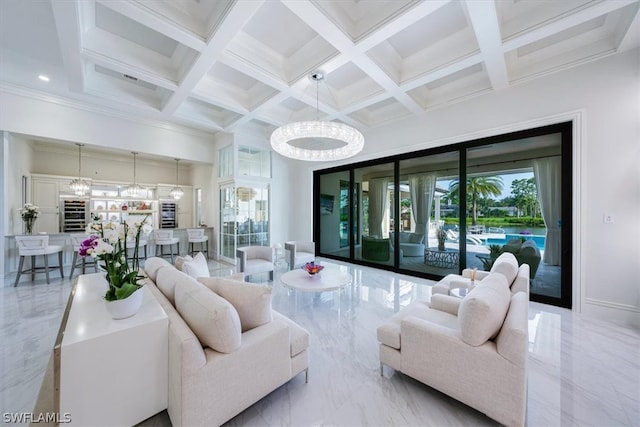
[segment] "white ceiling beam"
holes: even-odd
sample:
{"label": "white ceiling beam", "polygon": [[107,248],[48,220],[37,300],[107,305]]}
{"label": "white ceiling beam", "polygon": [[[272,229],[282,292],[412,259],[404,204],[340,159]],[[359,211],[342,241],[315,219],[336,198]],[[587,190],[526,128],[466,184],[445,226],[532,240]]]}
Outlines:
{"label": "white ceiling beam", "polygon": [[417,77],[405,82],[400,86],[402,90],[406,92],[418,87],[445,77],[459,71],[466,69],[479,63],[483,62],[485,56],[481,53],[475,53],[461,60],[430,72],[425,73]]}
{"label": "white ceiling beam", "polygon": [[365,52],[385,41],[389,38],[437,10],[452,0],[431,0],[419,3],[392,21],[374,31],[358,42],[357,46],[360,51]]}
{"label": "white ceiling beam", "polygon": [[51,5],[56,26],[60,49],[68,84],[69,90],[76,92],[83,92],[85,87],[85,80],[83,62],[81,54],[82,35],[79,3],[70,1],[64,2],[51,0]]}
{"label": "white ceiling beam", "polygon": [[197,51],[202,51],[206,46],[204,39],[192,32],[184,30],[162,16],[157,14],[152,14],[149,9],[143,8],[139,5],[133,2],[120,0],[97,0],[101,5],[121,14],[176,41]]}
{"label": "white ceiling beam", "polygon": [[211,38],[194,63],[191,68],[187,71],[178,88],[169,98],[162,109],[163,115],[168,118],[176,111],[180,104],[185,101],[196,86],[217,60],[224,49],[237,33],[238,29],[244,27],[254,14],[263,4],[263,0],[243,1],[236,2],[229,12],[221,25],[216,29],[215,36]]}
{"label": "white ceiling beam", "polygon": [[614,1],[608,1],[600,2],[590,7],[555,21],[549,24],[504,41],[503,48],[504,52],[508,52],[537,41],[601,16],[612,12],[633,3],[637,3],[637,0],[618,0]]}
{"label": "white ceiling beam", "polygon": [[478,44],[484,58],[484,63],[493,89],[497,90],[505,88],[509,85],[507,66],[502,46],[501,34],[495,4],[494,2],[473,0],[467,0],[466,4],[472,26],[474,30]]}
{"label": "white ceiling beam", "polygon": [[[357,66],[372,78],[375,82],[386,90],[390,92],[392,96],[406,108],[414,113],[419,114],[423,112],[422,108],[410,97],[404,93],[392,79],[373,61],[366,54],[366,52],[361,50],[361,46],[355,46],[351,39],[347,36],[329,19],[311,3],[294,0],[284,0],[281,2],[322,37],[335,47],[339,51],[341,55],[345,55]],[[353,120],[349,117],[343,116],[345,120]],[[384,31],[384,27],[378,30],[379,31]]]}
{"label": "white ceiling beam", "polygon": [[624,35],[618,47],[618,52],[630,50],[639,46],[640,44],[640,11],[636,13],[636,14],[626,33]]}

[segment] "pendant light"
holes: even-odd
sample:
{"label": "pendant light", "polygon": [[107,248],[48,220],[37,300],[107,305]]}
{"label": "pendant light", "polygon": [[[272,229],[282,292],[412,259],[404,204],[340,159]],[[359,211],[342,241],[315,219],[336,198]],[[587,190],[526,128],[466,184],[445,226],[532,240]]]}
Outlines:
{"label": "pendant light", "polygon": [[170,194],[173,199],[178,200],[184,195],[184,191],[178,186],[179,179],[178,181],[178,169],[179,171],[178,163],[180,159],[176,158],[175,157],[176,165],[176,186],[174,187],[170,190]]}
{"label": "pendant light", "polygon": [[81,177],[81,148],[85,144],[75,143],[78,147],[78,178],[71,181],[70,185],[69,185],[74,194],[78,196],[85,196],[88,191],[90,190],[90,186],[87,181],[83,180]]}
{"label": "pendant light", "polygon": [[134,157],[133,164],[133,184],[128,187],[127,190],[129,197],[136,198],[142,198],[146,196],[147,191],[136,183],[136,156],[139,152],[132,152]]}
{"label": "pendant light", "polygon": [[342,123],[330,121],[319,121],[319,99],[318,90],[319,82],[324,79],[324,75],[318,71],[311,74],[310,79],[316,82],[316,100],[317,120],[309,121],[293,122],[280,127],[273,132],[270,139],[271,145],[274,150],[284,156],[294,159],[310,161],[328,161],[339,160],[354,156],[364,148],[364,138],[361,132],[352,127]]}

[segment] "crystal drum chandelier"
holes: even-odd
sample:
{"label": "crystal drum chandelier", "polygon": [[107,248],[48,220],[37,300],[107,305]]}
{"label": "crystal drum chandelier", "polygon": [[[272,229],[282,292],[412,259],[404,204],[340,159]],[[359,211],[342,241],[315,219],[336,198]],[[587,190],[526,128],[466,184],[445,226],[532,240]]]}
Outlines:
{"label": "crystal drum chandelier", "polygon": [[180,159],[176,158],[175,157],[176,163],[176,184],[170,191],[170,195],[173,199],[177,200],[181,199],[184,194],[184,192],[178,185],[178,163]]}
{"label": "crystal drum chandelier", "polygon": [[146,189],[142,188],[140,185],[136,184],[136,156],[139,152],[132,152],[134,157],[133,166],[133,183],[127,188],[127,192],[129,197],[136,198],[144,198],[147,192]]}
{"label": "crystal drum chandelier", "polygon": [[90,189],[89,183],[81,178],[81,148],[85,144],[75,143],[78,147],[78,178],[71,181],[70,186],[69,184],[71,190],[75,195],[80,196],[85,196]]}
{"label": "crystal drum chandelier", "polygon": [[[323,121],[319,120],[309,121],[293,122],[280,127],[271,134],[271,145],[274,150],[284,156],[294,159],[310,161],[331,161],[344,159],[356,155],[364,148],[364,137],[359,131],[352,127],[342,123],[329,121]],[[318,88],[319,82],[325,78],[321,72],[314,72],[310,78],[316,82],[316,111],[319,116],[319,105]]]}

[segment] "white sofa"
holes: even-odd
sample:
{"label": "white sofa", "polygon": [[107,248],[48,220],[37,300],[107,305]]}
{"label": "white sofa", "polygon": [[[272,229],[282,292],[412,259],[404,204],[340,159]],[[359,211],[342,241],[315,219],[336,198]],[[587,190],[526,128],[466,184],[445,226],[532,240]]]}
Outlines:
{"label": "white sofa", "polygon": [[431,302],[417,301],[404,308],[377,329],[381,375],[385,365],[416,379],[474,408],[501,423],[510,426],[524,426],[527,397],[528,298],[524,291],[511,295],[504,275],[490,274],[481,286],[476,286],[464,299],[438,294],[432,296]]}
{"label": "white sofa", "polygon": [[[476,271],[475,276],[475,281],[478,286],[490,273],[499,273],[505,276],[512,294],[519,292],[525,292],[528,298],[530,286],[530,276],[529,267],[526,263],[518,267],[518,262],[515,256],[510,253],[502,253],[495,261],[490,271]],[[472,270],[470,269],[464,269],[462,275],[450,274],[446,276],[433,286],[432,290],[432,294],[440,294],[449,295],[452,289],[457,288],[464,287],[468,285]]]}
{"label": "white sofa", "polygon": [[307,331],[288,318],[271,309],[270,286],[248,284],[223,278],[201,278],[197,280],[178,270],[162,258],[150,258],[145,261],[146,283],[169,317],[169,358],[168,413],[173,426],[214,426],[221,425],[297,375],[308,370],[308,355],[309,335]]}
{"label": "white sofa", "polygon": [[[420,234],[411,232],[399,232],[399,246],[401,250],[404,257],[423,257],[425,253],[424,234]],[[390,233],[390,237],[392,245],[394,242],[394,233]]]}

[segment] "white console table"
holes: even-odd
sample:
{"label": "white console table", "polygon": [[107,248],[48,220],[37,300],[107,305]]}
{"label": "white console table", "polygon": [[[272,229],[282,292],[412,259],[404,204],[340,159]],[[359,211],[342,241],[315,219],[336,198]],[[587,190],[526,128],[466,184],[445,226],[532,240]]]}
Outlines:
{"label": "white console table", "polygon": [[168,317],[149,289],[143,288],[144,296],[142,305],[137,314],[127,319],[113,320],[106,310],[103,298],[107,285],[103,273],[80,275],[69,300],[54,352],[54,378],[56,390],[55,405],[59,414],[69,413],[72,425],[85,426],[129,426],[134,425],[167,408],[168,396]]}

